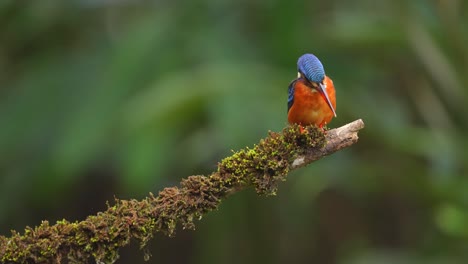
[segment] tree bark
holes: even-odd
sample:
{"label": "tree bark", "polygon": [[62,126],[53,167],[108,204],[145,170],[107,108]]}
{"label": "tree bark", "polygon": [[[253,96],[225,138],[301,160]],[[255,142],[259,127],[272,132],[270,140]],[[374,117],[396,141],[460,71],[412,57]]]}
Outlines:
{"label": "tree bark", "polygon": [[341,127],[325,131],[312,126],[302,127],[295,125],[286,127],[281,133],[269,132],[269,135],[252,148],[245,148],[222,160],[218,165],[218,170],[207,176],[191,176],[181,181],[180,186],[165,188],[155,197],[152,193],[143,200],[122,200],[116,199],[114,205],[109,205],[107,210],[87,217],[84,221],[70,222],[66,220],[57,221],[53,226],[46,220],[34,228],[26,227],[23,235],[13,230],[10,237],[0,236],[0,260],[5,263],[114,263],[118,258],[118,249],[130,243],[131,239],[139,240],[142,248],[158,232],[173,236],[178,223],[185,229],[194,229],[194,220],[200,220],[204,214],[217,208],[222,200],[231,194],[248,187],[254,187],[259,195],[276,195],[278,183],[285,180],[289,172],[356,143],[358,139],[357,132],[365,126],[362,120],[358,120]]}

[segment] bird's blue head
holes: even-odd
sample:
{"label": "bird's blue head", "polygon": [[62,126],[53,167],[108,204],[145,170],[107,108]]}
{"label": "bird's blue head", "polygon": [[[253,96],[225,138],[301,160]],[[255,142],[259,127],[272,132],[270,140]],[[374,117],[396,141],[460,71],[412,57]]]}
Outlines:
{"label": "bird's blue head", "polygon": [[320,83],[324,80],[325,76],[325,72],[322,64],[318,58],[315,55],[311,54],[303,54],[298,60],[297,64],[299,73],[303,75],[308,81],[316,83]]}

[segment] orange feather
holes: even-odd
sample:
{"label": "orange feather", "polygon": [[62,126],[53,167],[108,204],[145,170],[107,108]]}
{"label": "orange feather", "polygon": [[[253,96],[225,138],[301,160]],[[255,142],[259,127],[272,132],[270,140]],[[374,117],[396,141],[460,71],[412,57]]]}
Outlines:
{"label": "orange feather", "polygon": [[[294,102],[288,112],[288,122],[291,124],[299,124],[304,126],[314,124],[319,127],[322,127],[330,122],[334,116],[323,95],[315,89],[307,86],[307,81],[301,78],[296,81],[294,88]],[[326,75],[323,82],[326,86],[326,92],[336,112],[336,102],[335,89],[332,80]]]}

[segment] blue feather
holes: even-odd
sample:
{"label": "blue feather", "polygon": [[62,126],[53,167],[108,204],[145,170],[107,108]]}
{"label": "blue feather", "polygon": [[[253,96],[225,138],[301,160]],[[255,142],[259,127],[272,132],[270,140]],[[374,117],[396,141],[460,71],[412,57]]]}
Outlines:
{"label": "blue feather", "polygon": [[288,113],[293,104],[294,100],[294,87],[296,83],[297,79],[295,80],[293,80],[290,84],[288,88]]}
{"label": "blue feather", "polygon": [[324,79],[325,75],[325,72],[322,64],[318,58],[314,55],[310,54],[304,54],[299,58],[297,63],[298,69],[298,71],[302,73],[309,81],[317,83],[321,83]]}

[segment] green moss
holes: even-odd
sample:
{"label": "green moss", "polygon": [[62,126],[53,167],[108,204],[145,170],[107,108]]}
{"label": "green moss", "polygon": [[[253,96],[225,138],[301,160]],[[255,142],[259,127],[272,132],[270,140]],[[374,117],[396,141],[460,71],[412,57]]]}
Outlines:
{"label": "green moss", "polygon": [[252,148],[247,148],[237,152],[231,156],[222,160],[218,167],[218,172],[222,174],[229,175],[229,179],[233,179],[236,181],[226,180],[227,183],[234,183],[238,185],[253,184],[258,194],[275,195],[278,187],[278,182],[284,181],[290,167],[290,163],[305,150],[312,148],[322,147],[325,143],[325,137],[323,132],[318,128],[311,126],[305,128],[302,134],[299,126],[294,125],[284,129],[282,133],[278,133],[270,132],[268,137]]}
{"label": "green moss", "polygon": [[[110,206],[106,210],[79,222],[58,221],[52,227],[46,220],[34,228],[27,227],[22,235],[14,231],[9,238],[0,236],[0,260],[4,262],[25,263],[90,263],[99,262],[112,263],[118,258],[118,249],[128,244],[132,238],[140,240],[140,245],[143,249],[149,240],[158,232],[170,236],[174,236],[178,223],[185,229],[195,229],[194,221],[202,218],[203,214],[216,209],[224,197],[240,188],[252,185],[259,194],[276,195],[278,183],[285,180],[292,161],[299,155],[314,148],[321,148],[326,142],[322,131],[314,127],[306,127],[302,133],[299,126],[289,126],[280,133],[270,132],[268,137],[252,148],[246,148],[221,161],[218,165],[218,171],[209,176],[191,176],[181,181],[180,187],[164,188],[156,197],[151,193],[144,200],[116,200],[114,205]],[[151,255],[145,251],[145,260]]]}

